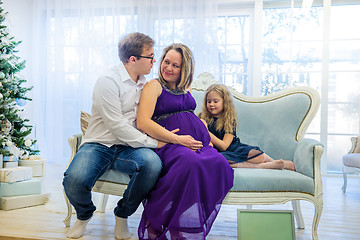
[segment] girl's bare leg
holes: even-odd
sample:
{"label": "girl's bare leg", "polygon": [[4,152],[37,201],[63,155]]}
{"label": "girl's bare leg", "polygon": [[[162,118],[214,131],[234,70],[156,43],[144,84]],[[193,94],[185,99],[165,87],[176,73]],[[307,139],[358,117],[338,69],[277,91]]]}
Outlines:
{"label": "girl's bare leg", "polygon": [[293,162],[288,160],[283,160],[284,162],[284,168],[288,170],[295,171],[295,167]]}
{"label": "girl's bare leg", "polygon": [[[293,162],[288,160],[281,159],[279,159],[284,161],[284,168],[288,170],[295,171],[295,166]],[[266,162],[277,161],[273,159],[268,155],[264,153],[264,162]]]}
{"label": "girl's bare leg", "polygon": [[270,162],[256,163],[252,163],[248,161],[237,163],[230,164],[231,167],[236,168],[249,168],[268,169],[283,169],[284,167],[284,161],[282,160],[275,160]]}
{"label": "girl's bare leg", "polygon": [[[264,153],[251,159],[247,161],[238,163],[232,162],[230,162],[230,166],[234,168],[252,168],[273,169],[284,169],[286,164],[286,169],[290,169],[288,170],[294,169],[293,165],[291,165],[292,161],[284,161],[283,159],[275,160],[266,154]],[[249,156],[254,155],[259,151],[256,150],[252,150],[249,152]]]}
{"label": "girl's bare leg", "polygon": [[[293,162],[288,160],[279,159],[279,160],[283,160],[284,164],[284,169],[295,171],[295,167]],[[275,160],[266,154],[264,152],[263,156],[264,154],[264,162],[266,162],[277,161]]]}
{"label": "girl's bare leg", "polygon": [[276,161],[268,155],[264,153],[263,156],[264,154],[264,160],[262,161],[267,162],[269,162]]}

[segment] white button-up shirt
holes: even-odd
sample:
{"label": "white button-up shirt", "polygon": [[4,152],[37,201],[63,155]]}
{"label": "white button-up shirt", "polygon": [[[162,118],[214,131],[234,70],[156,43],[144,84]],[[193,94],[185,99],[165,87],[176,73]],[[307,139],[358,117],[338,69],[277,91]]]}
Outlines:
{"label": "white button-up shirt", "polygon": [[99,78],[95,84],[92,100],[92,116],[87,129],[83,138],[82,144],[86,142],[96,142],[109,147],[113,145],[123,145],[130,146],[135,148],[142,147],[157,148],[158,141],[141,132],[136,127],[136,115],[141,92],[146,82],[145,77],[141,75],[137,83],[131,79],[123,63],[110,69],[104,76]]}

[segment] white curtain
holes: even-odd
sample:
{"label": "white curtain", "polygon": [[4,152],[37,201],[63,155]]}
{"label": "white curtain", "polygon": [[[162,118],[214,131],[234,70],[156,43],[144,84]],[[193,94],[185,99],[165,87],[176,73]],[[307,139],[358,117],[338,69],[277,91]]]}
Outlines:
{"label": "white curtain", "polygon": [[[117,52],[117,44],[120,38],[129,33],[137,31],[147,34],[155,40],[155,54],[158,61],[164,47],[174,42],[181,42],[186,44],[194,51],[196,66],[195,77],[200,73],[206,71],[215,72],[218,66],[217,41],[216,31],[217,25],[216,0],[182,0],[178,1],[148,0],[131,1],[125,0],[38,0],[33,2],[33,32],[32,67],[31,79],[34,86],[34,124],[36,128],[36,136],[41,154],[46,157],[48,162],[57,163],[66,163],[71,155],[67,140],[72,134],[80,133],[80,122],[79,118],[81,109],[90,113],[93,86],[97,78],[109,67],[119,63]],[[148,79],[155,77],[158,71],[158,63],[156,63]]]}

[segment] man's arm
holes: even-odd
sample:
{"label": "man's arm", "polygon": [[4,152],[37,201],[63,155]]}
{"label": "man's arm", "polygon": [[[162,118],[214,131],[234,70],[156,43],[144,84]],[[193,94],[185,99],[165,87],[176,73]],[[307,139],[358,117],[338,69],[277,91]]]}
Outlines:
{"label": "man's arm", "polygon": [[123,116],[122,111],[119,93],[119,88],[113,79],[107,77],[103,77],[96,82],[94,90],[93,101],[96,108],[99,114],[102,119],[105,126],[114,136],[123,142],[127,143],[130,146],[135,148],[140,147],[145,147],[156,148],[158,144],[158,141],[152,138],[141,132],[137,129]]}

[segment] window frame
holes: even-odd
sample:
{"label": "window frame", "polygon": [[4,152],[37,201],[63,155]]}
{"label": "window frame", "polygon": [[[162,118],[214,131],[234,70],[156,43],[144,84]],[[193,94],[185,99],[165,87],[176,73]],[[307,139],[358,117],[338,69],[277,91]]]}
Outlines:
{"label": "window frame", "polygon": [[[250,29],[248,56],[248,61],[247,78],[248,80],[246,88],[247,88],[247,92],[245,94],[250,96],[254,95],[254,91],[257,92],[254,88],[254,82],[253,84],[254,79],[253,75],[254,71],[254,47],[255,49],[254,42],[254,33],[253,29],[255,28],[254,23],[254,4],[227,4],[223,3],[223,4],[218,5],[218,12],[217,17],[226,17],[247,16],[249,17],[250,25],[249,29]],[[225,44],[225,49],[227,49],[227,44]],[[260,84],[255,84],[255,86],[260,86]],[[223,45],[218,43],[219,47]],[[219,74],[220,76],[220,71]]]}

